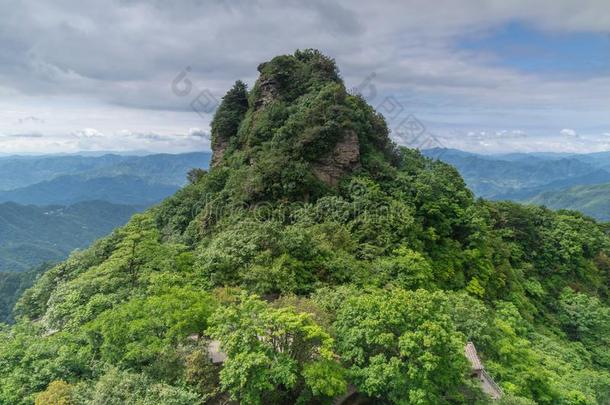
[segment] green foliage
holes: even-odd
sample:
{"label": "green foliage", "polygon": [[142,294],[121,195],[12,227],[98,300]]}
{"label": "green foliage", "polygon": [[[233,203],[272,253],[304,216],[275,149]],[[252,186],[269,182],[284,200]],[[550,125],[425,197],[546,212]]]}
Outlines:
{"label": "green foliage", "polygon": [[563,329],[570,338],[582,342],[585,347],[590,350],[593,362],[605,367],[610,366],[610,307],[603,305],[597,297],[592,297],[585,294],[575,292],[567,287],[561,294],[559,302],[559,320]]}
{"label": "green foliage", "polygon": [[407,289],[414,289],[430,287],[432,283],[432,269],[426,258],[422,254],[413,251],[405,247],[401,247],[394,252],[393,256],[382,258],[372,265],[379,274],[381,284],[392,284]]}
{"label": "green foliage", "polygon": [[292,307],[274,308],[253,296],[243,296],[238,303],[221,309],[212,317],[210,333],[212,337],[220,340],[222,349],[229,355],[220,374],[220,385],[229,392],[234,399],[244,403],[275,403],[287,401],[298,403],[311,400],[315,397],[330,398],[346,392],[346,384],[341,367],[335,362],[332,350],[333,341],[329,334],[313,321],[310,315],[296,312]]}
{"label": "green foliage", "polygon": [[92,346],[103,361],[134,369],[140,369],[153,364],[174,346],[190,335],[201,335],[206,328],[208,319],[214,309],[214,303],[208,294],[192,289],[171,288],[161,294],[143,298],[135,298],[99,315],[90,326]]}
{"label": "green foliage", "polygon": [[237,81],[234,85],[223,98],[221,103],[216,111],[211,124],[212,146],[215,149],[221,148],[224,149],[228,147],[232,138],[236,135],[241,122],[243,119],[248,108],[248,98],[246,85],[241,81]]}
{"label": "green foliage", "polygon": [[442,403],[459,387],[466,372],[466,361],[463,355],[464,340],[455,330],[451,322],[443,295],[420,290],[414,292],[395,289],[391,290],[376,290],[366,294],[352,295],[337,308],[337,318],[334,325],[338,338],[337,346],[339,354],[349,368],[349,373],[359,390],[375,398],[388,401],[415,404]]}
{"label": "green foliage", "polygon": [[72,391],[72,387],[64,381],[53,381],[47,388],[45,391],[37,395],[35,401],[35,405],[71,405],[75,403],[73,399]]}
{"label": "green foliage", "polygon": [[[21,298],[15,308],[17,324],[0,328],[0,404],[32,404],[37,396],[66,391],[66,383],[75,403],[185,404],[234,400],[243,403],[329,403],[354,386],[360,399],[380,403],[427,404],[483,404],[489,401],[471,377],[463,352],[466,341],[473,341],[488,372],[506,393],[500,404],[606,404],[610,394],[609,333],[610,239],[606,227],[578,214],[503,202],[476,201],[456,171],[444,163],[425,158],[415,150],[393,148],[384,120],[360,97],[347,94],[332,60],[310,50],[280,57],[260,66],[261,78],[249,92],[239,83],[224,100],[213,127],[231,135],[221,163],[207,172],[197,172],[186,187],[160,205],[134,218],[124,227],[43,274]],[[332,150],[347,132],[358,135],[360,162],[343,173],[338,184],[323,183],[314,173],[323,153]],[[208,351],[211,340],[217,340],[227,357],[223,364],[212,364]]]}
{"label": "green foliage", "polygon": [[0,399],[2,403],[13,404],[32,404],[37,393],[44,391],[52,381],[61,380],[72,382],[80,378],[86,379],[92,377],[92,371],[89,364],[90,350],[81,337],[70,333],[61,332],[45,336],[37,325],[21,324],[9,329],[0,330]]}
{"label": "green foliage", "polygon": [[113,368],[103,375],[95,385],[89,391],[82,394],[82,403],[93,405],[118,404],[133,405],[156,405],[160,404],[169,405],[191,405],[199,402],[200,398],[198,395],[183,388],[161,383],[155,383],[154,381],[142,374],[136,374],[118,370]]}
{"label": "green foliage", "polygon": [[187,176],[187,180],[192,184],[199,182],[207,173],[204,169],[199,168],[195,168],[188,171]]}
{"label": "green foliage", "polygon": [[196,392],[201,395],[202,398],[207,399],[213,398],[220,393],[219,382],[219,366],[212,364],[209,358],[207,350],[197,349],[187,355],[185,362],[185,382]]}

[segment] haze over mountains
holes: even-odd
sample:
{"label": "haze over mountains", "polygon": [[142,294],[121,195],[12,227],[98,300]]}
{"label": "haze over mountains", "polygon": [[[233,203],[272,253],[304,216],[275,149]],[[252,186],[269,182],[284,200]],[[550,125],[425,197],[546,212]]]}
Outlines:
{"label": "haze over mountains", "polygon": [[554,209],[574,209],[600,220],[610,220],[609,204],[610,198],[610,152],[604,152],[587,154],[525,153],[514,153],[502,155],[482,155],[451,149],[437,148],[423,151],[426,156],[440,159],[456,167],[464,178],[470,189],[479,197],[496,200],[509,200],[544,205]]}
{"label": "haze over mountains", "polygon": [[210,153],[203,152],[172,155],[164,154],[137,156],[111,154],[97,155],[31,156],[0,156],[0,322],[10,320],[10,311],[18,295],[31,284],[45,267],[39,267],[47,263],[55,263],[67,257],[73,250],[87,247],[94,241],[127,222],[132,215],[162,200],[173,193],[186,183],[186,174],[193,168],[209,166]]}
{"label": "haze over mountains", "polygon": [[109,154],[101,156],[76,156],[0,157],[0,202],[12,201],[24,204],[44,205],[53,204],[72,204],[77,202],[102,199],[112,203],[136,205],[150,205],[173,193],[186,182],[185,174],[194,167],[206,167],[209,163],[209,152],[182,154],[160,154],[144,156],[126,156]]}
{"label": "haze over mountains", "polygon": [[133,206],[113,204],[103,201],[87,201],[68,206],[53,206],[39,207],[31,205],[26,206],[10,202],[0,204],[0,267],[0,271],[24,271],[43,262],[55,262],[64,258],[74,249],[85,247],[98,238],[109,233],[115,228],[125,223],[138,209]]}
{"label": "haze over mountains", "polygon": [[124,223],[135,213],[169,196],[186,183],[186,174],[191,168],[208,166],[210,154],[204,152],[173,155],[165,154],[142,156],[126,156],[110,154],[99,156],[22,156],[0,157],[0,271],[22,271],[46,261],[56,261],[64,258],[73,249],[87,246],[94,240],[109,233],[114,228]]}

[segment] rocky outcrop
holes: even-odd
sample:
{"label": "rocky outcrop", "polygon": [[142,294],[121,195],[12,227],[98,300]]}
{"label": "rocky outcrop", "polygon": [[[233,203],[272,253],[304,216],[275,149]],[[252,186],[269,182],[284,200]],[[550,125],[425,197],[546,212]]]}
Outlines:
{"label": "rocky outcrop", "polygon": [[264,107],[269,104],[279,96],[278,82],[272,78],[268,78],[260,81],[260,94],[255,103],[255,109],[259,109]]}
{"label": "rocky outcrop", "polygon": [[216,167],[222,160],[223,156],[229,145],[229,140],[221,137],[213,138],[211,148],[212,148],[212,152],[211,167]]}
{"label": "rocky outcrop", "polygon": [[320,180],[331,186],[337,186],[341,178],[348,173],[360,167],[360,147],[357,134],[353,131],[349,131],[344,135],[343,139],[338,142],[330,153],[315,163],[312,168],[315,176]]}

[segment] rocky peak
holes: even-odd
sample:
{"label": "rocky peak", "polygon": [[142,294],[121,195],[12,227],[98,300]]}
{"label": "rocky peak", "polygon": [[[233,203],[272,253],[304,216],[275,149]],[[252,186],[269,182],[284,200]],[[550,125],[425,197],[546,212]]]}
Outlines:
{"label": "rocky peak", "polygon": [[360,161],[360,144],[357,134],[353,131],[347,131],[342,138],[328,154],[312,165],[313,172],[316,177],[328,185],[333,187],[337,186],[341,178],[361,166]]}
{"label": "rocky peak", "polygon": [[212,150],[211,167],[215,167],[220,164],[227,149],[229,145],[228,137],[219,136],[212,139],[211,146]]}
{"label": "rocky peak", "polygon": [[260,88],[260,92],[259,96],[255,101],[254,108],[258,110],[258,109],[263,108],[270,104],[273,100],[277,99],[279,95],[279,85],[278,81],[273,78],[269,78],[262,80],[260,80],[259,84]]}
{"label": "rocky peak", "polygon": [[354,171],[363,167],[363,162],[376,159],[363,159],[363,155],[373,154],[382,159],[393,151],[384,120],[362,98],[348,93],[333,60],[314,50],[304,50],[291,55],[281,55],[257,66],[261,76],[249,92],[240,81],[226,95],[214,118],[212,129],[213,168],[224,163],[233,167],[242,178],[233,182],[241,185],[242,195],[251,200],[279,199],[300,199],[306,196],[315,196],[337,186],[342,179]]}

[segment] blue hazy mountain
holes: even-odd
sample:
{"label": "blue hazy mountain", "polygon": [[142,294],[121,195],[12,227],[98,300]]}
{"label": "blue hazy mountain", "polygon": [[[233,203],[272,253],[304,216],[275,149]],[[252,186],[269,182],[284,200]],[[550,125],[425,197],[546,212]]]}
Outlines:
{"label": "blue hazy mountain", "polygon": [[52,204],[66,205],[89,200],[102,200],[116,204],[139,205],[149,206],[176,192],[179,186],[152,182],[137,176],[127,175],[119,175],[112,177],[95,177],[89,178],[78,175],[68,176],[66,175],[14,190],[0,192],[0,202],[15,202],[21,204],[43,205]]}
{"label": "blue hazy mountain", "polygon": [[610,152],[583,154],[549,153],[518,153],[491,155],[478,154],[452,149],[443,149],[438,148],[422,151],[426,156],[442,160],[456,167],[464,178],[468,186],[479,197],[496,200],[510,200],[548,206],[555,209],[574,209],[601,220],[610,220]]}
{"label": "blue hazy mountain", "polygon": [[191,168],[205,168],[209,167],[210,153],[201,152],[175,155],[167,154],[159,154],[143,156],[104,155],[100,156],[53,156],[25,157],[21,156],[0,158],[0,202],[16,202],[22,204],[47,205],[55,204],[68,205],[83,201],[102,200],[118,204],[139,205],[151,205],[174,193],[177,189],[186,183],[186,175]]}
{"label": "blue hazy mountain", "polygon": [[185,173],[193,167],[208,168],[211,153],[207,152],[197,152],[182,154],[158,154],[142,156],[107,154],[100,156],[69,155],[37,156],[16,156],[0,157],[0,191],[7,191],[25,187],[60,177],[77,175],[86,178],[109,177],[122,175],[135,176],[155,183],[180,186],[185,184]]}
{"label": "blue hazy mountain", "polygon": [[11,320],[10,314],[16,298],[23,290],[31,285],[39,274],[47,268],[44,264],[61,261],[74,249],[86,247],[93,241],[110,233],[113,229],[126,223],[133,214],[171,195],[186,182],[188,172],[194,168],[208,168],[210,159],[210,152],[173,155],[167,154],[144,155],[95,154],[40,156],[0,156],[0,322]]}
{"label": "blue hazy mountain", "polygon": [[20,271],[43,262],[61,260],[73,249],[86,246],[92,241],[108,233],[116,227],[125,223],[134,213],[160,201],[172,194],[187,182],[187,173],[194,168],[208,168],[211,153],[202,152],[183,154],[159,154],[143,156],[127,156],[112,154],[97,156],[16,156],[0,158],[0,185],[6,189],[0,192],[0,270]]}

